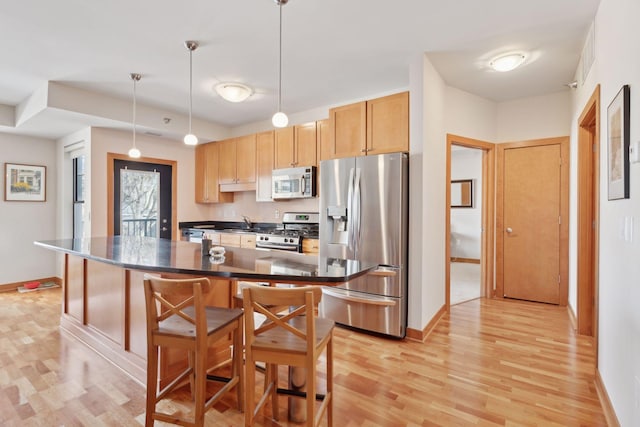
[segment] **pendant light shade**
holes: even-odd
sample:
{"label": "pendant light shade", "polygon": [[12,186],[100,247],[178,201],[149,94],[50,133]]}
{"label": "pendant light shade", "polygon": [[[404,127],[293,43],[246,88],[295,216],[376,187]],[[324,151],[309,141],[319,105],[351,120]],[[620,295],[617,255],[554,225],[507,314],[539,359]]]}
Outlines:
{"label": "pendant light shade", "polygon": [[274,0],[279,8],[279,72],[278,95],[278,107],[277,112],[273,115],[272,119],[272,123],[274,126],[279,128],[286,127],[288,123],[288,119],[287,115],[283,112],[281,107],[282,89],[282,6],[287,4],[288,0]]}
{"label": "pendant light shade", "polygon": [[190,73],[189,82],[189,125],[188,134],[184,138],[184,143],[187,145],[197,145],[198,139],[192,132],[192,55],[193,51],[197,49],[198,45],[197,41],[185,41],[185,46],[189,51],[189,75]]}
{"label": "pendant light shade", "polygon": [[141,74],[131,73],[130,77],[133,82],[133,117],[132,121],[133,129],[133,141],[132,146],[128,153],[129,157],[134,158],[140,158],[141,154],[140,150],[136,146],[136,84],[141,78]]}

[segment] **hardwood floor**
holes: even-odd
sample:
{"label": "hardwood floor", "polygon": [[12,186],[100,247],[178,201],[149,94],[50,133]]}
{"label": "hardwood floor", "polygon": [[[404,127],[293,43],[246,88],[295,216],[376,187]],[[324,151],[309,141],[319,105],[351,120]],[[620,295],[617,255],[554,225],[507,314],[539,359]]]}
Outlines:
{"label": "hardwood floor", "polygon": [[[335,337],[335,426],[516,426],[602,426],[607,425],[594,386],[594,352],[590,339],[577,336],[571,329],[566,309],[548,305],[508,301],[479,299],[454,306],[436,327],[425,343],[382,339],[338,328]],[[14,292],[0,293],[0,426],[136,426],[144,424],[144,388],[90,350],[58,330],[61,289],[22,293]],[[234,393],[230,393],[207,414],[206,426],[243,426],[243,416],[234,406]],[[188,410],[190,402],[185,390],[165,405],[168,409]],[[294,426],[299,424],[272,421],[262,416],[258,421],[262,426]],[[280,420],[286,420],[286,397],[282,397]]]}

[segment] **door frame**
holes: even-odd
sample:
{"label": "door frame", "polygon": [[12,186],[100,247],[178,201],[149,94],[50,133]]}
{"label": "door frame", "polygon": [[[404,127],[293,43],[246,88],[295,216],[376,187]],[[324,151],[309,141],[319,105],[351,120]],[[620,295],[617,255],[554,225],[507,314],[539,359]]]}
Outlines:
{"label": "door frame", "polygon": [[600,134],[600,84],[595,89],[585,106],[578,120],[578,172],[577,199],[578,215],[577,238],[577,333],[594,337],[597,351],[598,316],[599,272],[599,196]]}
{"label": "door frame", "polygon": [[451,146],[454,145],[482,150],[482,191],[481,224],[482,229],[481,238],[481,297],[494,297],[494,263],[495,183],[495,144],[452,134],[447,134],[445,192],[446,196],[445,233],[445,299],[446,311],[450,312],[450,270],[451,264],[450,260],[451,254],[450,241],[451,227],[450,223],[451,213]]}
{"label": "door frame", "polygon": [[[114,160],[121,160],[128,161],[132,160],[128,155],[117,153],[107,153],[107,236],[114,236]],[[171,214],[172,234],[172,240],[178,240],[177,213],[177,162],[173,160],[169,160],[146,157],[141,157],[133,161],[144,163],[152,163],[166,165],[170,166],[172,170],[172,190]]]}
{"label": "door frame", "polygon": [[497,155],[496,216],[496,298],[504,298],[504,236],[502,231],[504,227],[504,167],[505,149],[523,148],[550,145],[560,145],[561,161],[560,184],[559,265],[560,273],[559,306],[567,306],[568,298],[568,275],[569,253],[569,196],[570,140],[569,136],[539,139],[507,143],[498,144]]}

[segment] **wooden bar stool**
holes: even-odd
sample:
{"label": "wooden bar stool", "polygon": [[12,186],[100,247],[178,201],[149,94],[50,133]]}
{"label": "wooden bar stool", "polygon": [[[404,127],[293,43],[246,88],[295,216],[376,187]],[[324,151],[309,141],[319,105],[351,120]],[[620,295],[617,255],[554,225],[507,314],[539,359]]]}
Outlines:
{"label": "wooden bar stool", "polygon": [[[237,390],[238,408],[243,411],[243,380],[242,327],[243,311],[236,308],[205,307],[205,297],[211,290],[211,285],[207,277],[188,279],[166,279],[145,275],[144,281],[147,321],[147,376],[146,427],[153,426],[155,420],[186,426],[203,426],[205,412],[234,386]],[[223,381],[225,385],[207,400],[206,395],[207,369],[207,357],[208,349],[212,343],[227,338],[229,334],[233,334],[233,348],[231,378],[209,376],[209,380]],[[184,349],[188,352],[188,367],[164,388],[158,391],[158,355],[160,346]],[[190,383],[192,395],[194,399],[194,418],[190,420],[156,411],[156,404],[178,386],[183,385],[187,379]]]}
{"label": "wooden bar stool", "polygon": [[[278,365],[285,365],[306,369],[306,392],[300,393],[306,402],[306,426],[318,426],[326,410],[328,427],[332,427],[333,385],[333,356],[332,341],[334,322],[328,319],[316,318],[314,314],[315,308],[322,296],[322,288],[315,286],[285,288],[250,286],[243,289],[243,300],[245,315],[245,346],[246,368],[245,426],[253,426],[256,416],[270,397],[274,419],[278,420]],[[267,379],[264,392],[255,405],[255,388],[256,362],[266,362]],[[317,394],[317,361],[326,348],[326,391],[324,395]],[[266,321],[256,327],[252,313],[260,313],[266,317]],[[271,313],[270,306],[284,306],[289,307],[288,313]],[[316,400],[322,402],[316,410]],[[296,394],[287,390],[288,395]]]}

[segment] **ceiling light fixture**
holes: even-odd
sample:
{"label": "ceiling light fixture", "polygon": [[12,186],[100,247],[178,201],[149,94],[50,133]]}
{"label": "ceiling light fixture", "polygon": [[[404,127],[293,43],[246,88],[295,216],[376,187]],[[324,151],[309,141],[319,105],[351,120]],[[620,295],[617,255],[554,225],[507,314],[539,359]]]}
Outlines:
{"label": "ceiling light fixture", "polygon": [[491,68],[497,71],[502,72],[506,72],[511,71],[523,64],[526,58],[526,56],[522,53],[510,53],[503,55],[499,56],[491,60],[489,64]]}
{"label": "ceiling light fixture", "polygon": [[241,83],[229,82],[224,82],[216,85],[214,88],[219,95],[224,99],[230,102],[236,103],[241,102],[245,100],[253,94],[253,89],[250,87]]}
{"label": "ceiling light fixture", "polygon": [[130,77],[133,82],[133,118],[132,122],[133,128],[133,143],[131,148],[128,153],[129,157],[134,158],[140,158],[141,154],[140,150],[136,146],[136,84],[141,78],[141,74],[131,73]]}
{"label": "ceiling light fixture", "polygon": [[189,68],[190,72],[189,85],[189,129],[188,134],[183,138],[185,145],[197,145],[198,139],[192,132],[192,54],[194,50],[196,50],[199,45],[196,41],[185,41],[184,43],[186,48],[189,50]]}
{"label": "ceiling light fixture", "polygon": [[287,115],[283,112],[281,107],[282,89],[282,6],[287,4],[288,0],[274,0],[279,8],[279,72],[278,95],[278,109],[276,113],[272,116],[272,122],[275,127],[281,128],[286,127],[288,123],[288,119]]}

